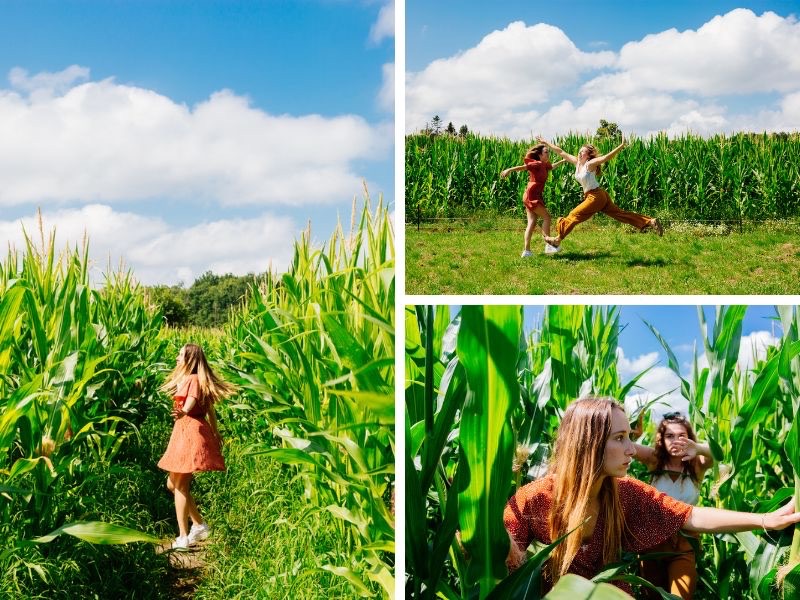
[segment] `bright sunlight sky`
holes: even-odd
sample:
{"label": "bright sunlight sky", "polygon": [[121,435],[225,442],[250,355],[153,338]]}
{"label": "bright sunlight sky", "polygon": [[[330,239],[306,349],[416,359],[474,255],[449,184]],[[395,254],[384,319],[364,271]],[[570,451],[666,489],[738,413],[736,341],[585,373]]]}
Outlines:
{"label": "bright sunlight sky", "polygon": [[457,129],[464,123],[475,132],[519,139],[596,131],[601,118],[618,123],[623,132],[644,136],[662,130],[673,136],[688,131],[702,135],[739,131],[787,131],[800,129],[800,7],[796,0],[674,0],[669,2],[576,0],[549,3],[489,2],[477,0],[406,1],[406,132],[419,131],[438,113],[445,125],[452,121]]}
{"label": "bright sunlight sky", "polygon": [[121,257],[142,283],[190,283],[205,271],[240,274],[287,268],[294,242],[311,219],[313,241],[326,242],[340,217],[348,231],[353,197],[363,202],[363,179],[373,201],[393,202],[394,74],[394,0],[203,0],[8,0],[0,3],[0,244],[22,245],[22,223],[29,232],[36,231],[34,216],[40,206],[46,231],[56,227],[58,248],[79,243],[86,229],[97,274],[105,271],[109,256],[116,267]]}

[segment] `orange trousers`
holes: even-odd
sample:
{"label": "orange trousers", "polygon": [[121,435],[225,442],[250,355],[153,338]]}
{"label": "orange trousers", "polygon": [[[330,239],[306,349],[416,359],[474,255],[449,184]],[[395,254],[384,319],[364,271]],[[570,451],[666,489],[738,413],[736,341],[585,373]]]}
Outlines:
{"label": "orange trousers", "polygon": [[[668,540],[657,546],[648,550],[647,552],[680,552],[681,554],[656,560],[641,561],[642,576],[652,583],[685,600],[690,600],[693,596],[698,580],[694,551],[689,541],[679,533]],[[650,591],[648,598],[658,598],[655,592]]]}
{"label": "orange trousers", "polygon": [[633,212],[622,210],[612,202],[607,192],[601,188],[596,188],[584,193],[584,200],[569,213],[567,217],[559,219],[557,225],[557,233],[560,239],[564,239],[575,226],[591,218],[594,214],[601,212],[616,220],[634,226],[640,230],[651,223],[653,219]]}

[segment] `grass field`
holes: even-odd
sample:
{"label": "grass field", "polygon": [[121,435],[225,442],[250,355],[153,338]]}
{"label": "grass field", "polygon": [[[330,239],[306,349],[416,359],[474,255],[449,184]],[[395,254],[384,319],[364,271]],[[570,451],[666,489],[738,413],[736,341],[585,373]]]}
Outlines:
{"label": "grass field", "polygon": [[662,238],[650,233],[643,234],[599,216],[575,229],[563,243],[560,254],[544,255],[539,230],[534,234],[533,257],[521,259],[524,219],[488,216],[482,219],[406,227],[406,292],[413,295],[461,294],[465,295],[534,294],[646,294],[779,295],[800,293],[800,225],[790,222],[767,222],[757,225],[745,225],[743,229],[679,223],[667,227]]}

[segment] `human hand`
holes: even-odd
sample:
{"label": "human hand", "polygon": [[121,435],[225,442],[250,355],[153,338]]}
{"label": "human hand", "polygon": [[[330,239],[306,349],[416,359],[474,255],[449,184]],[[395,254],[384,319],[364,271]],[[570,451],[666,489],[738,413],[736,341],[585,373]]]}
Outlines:
{"label": "human hand", "polygon": [[682,461],[686,462],[695,458],[698,454],[698,448],[697,444],[693,440],[686,438],[681,438],[675,443],[682,448],[683,452],[682,457]]}
{"label": "human hand", "polygon": [[782,530],[793,524],[800,522],[800,512],[795,512],[794,498],[786,504],[775,511],[762,515],[762,525],[765,530]]}
{"label": "human hand", "polygon": [[176,405],[174,405],[171,412],[173,418],[177,420],[185,415],[181,408],[180,408]]}
{"label": "human hand", "polygon": [[538,138],[536,138],[539,143],[541,143],[545,144],[549,146],[549,143],[543,137],[539,136],[536,137]]}
{"label": "human hand", "polygon": [[500,174],[501,178],[503,178],[507,177],[510,172],[510,169],[504,169]]}

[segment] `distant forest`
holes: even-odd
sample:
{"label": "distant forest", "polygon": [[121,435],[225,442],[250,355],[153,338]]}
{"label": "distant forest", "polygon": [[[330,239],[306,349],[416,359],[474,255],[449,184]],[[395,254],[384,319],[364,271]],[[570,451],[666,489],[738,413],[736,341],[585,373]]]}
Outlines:
{"label": "distant forest", "polygon": [[217,275],[209,271],[200,276],[188,289],[182,285],[168,286],[164,285],[150,286],[146,288],[152,302],[160,307],[164,317],[165,325],[172,327],[187,327],[191,326],[212,327],[221,327],[227,322],[230,308],[240,305],[249,288],[260,276],[252,274],[240,276],[231,274]]}

